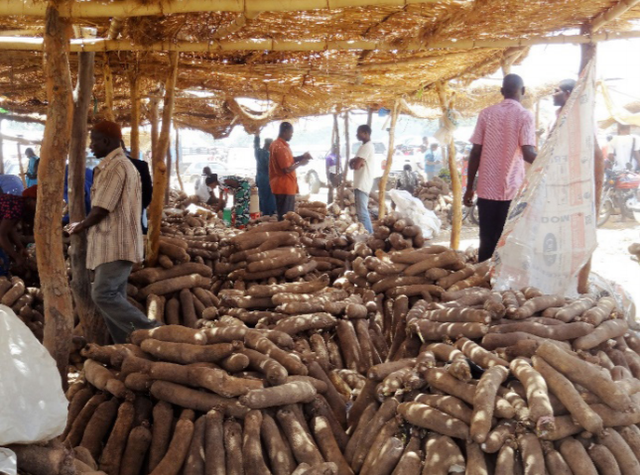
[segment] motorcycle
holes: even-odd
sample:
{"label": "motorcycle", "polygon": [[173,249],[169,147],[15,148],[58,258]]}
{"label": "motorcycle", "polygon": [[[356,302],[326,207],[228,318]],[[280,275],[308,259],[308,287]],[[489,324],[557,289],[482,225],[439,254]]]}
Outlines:
{"label": "motorcycle", "polygon": [[599,214],[597,220],[597,226],[599,227],[605,224],[609,219],[612,214],[620,214],[623,220],[629,218],[634,220],[634,216],[632,208],[637,200],[637,194],[640,187],[640,174],[629,171],[614,171],[606,168],[601,201],[601,205]]}

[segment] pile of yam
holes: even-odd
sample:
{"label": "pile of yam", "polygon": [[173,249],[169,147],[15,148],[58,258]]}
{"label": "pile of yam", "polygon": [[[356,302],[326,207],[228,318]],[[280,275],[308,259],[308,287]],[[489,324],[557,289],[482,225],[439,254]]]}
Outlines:
{"label": "pile of yam", "polygon": [[452,212],[453,196],[449,184],[439,177],[435,177],[431,180],[420,184],[413,193],[424,204],[425,208],[434,211],[445,227],[450,227]]}
{"label": "pile of yam", "polygon": [[[491,289],[487,266],[474,264],[470,254],[424,243],[409,230],[414,225],[394,213],[378,225],[390,231],[386,237],[359,237],[325,225],[332,217],[320,205],[305,204],[281,222],[267,222],[240,233],[205,226],[196,234],[169,227],[163,231],[163,241],[181,250],[170,249],[172,264],[133,272],[129,292],[133,301],[166,326],[132,332],[130,344],[105,346],[87,345],[79,350],[84,361],[83,376],[68,389],[69,419],[59,446],[48,449],[47,464],[29,462],[31,475],[64,473],[62,460],[72,460],[75,472],[99,475],[294,474],[382,475],[467,473],[473,475],[640,474],[640,338],[631,330],[612,296],[587,294],[575,299],[543,294],[535,288],[501,291]],[[209,259],[189,252],[209,243],[218,257]]]}

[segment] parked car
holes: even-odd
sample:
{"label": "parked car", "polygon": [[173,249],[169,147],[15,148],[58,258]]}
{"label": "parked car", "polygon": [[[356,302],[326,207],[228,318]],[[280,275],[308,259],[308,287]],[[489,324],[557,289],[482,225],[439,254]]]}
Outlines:
{"label": "parked car", "polygon": [[225,175],[229,173],[227,167],[221,163],[209,161],[198,161],[190,164],[185,171],[182,177],[181,177],[184,183],[188,183],[195,184],[198,178],[202,176],[202,172],[203,168],[208,167],[211,169],[212,173],[220,175]]}

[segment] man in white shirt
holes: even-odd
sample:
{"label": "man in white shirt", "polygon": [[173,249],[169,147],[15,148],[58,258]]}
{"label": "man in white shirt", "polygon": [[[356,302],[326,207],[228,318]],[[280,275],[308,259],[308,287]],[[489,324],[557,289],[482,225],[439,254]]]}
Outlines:
{"label": "man in white shirt", "polygon": [[367,125],[358,126],[356,138],[363,143],[356,153],[356,157],[350,160],[349,164],[350,168],[354,170],[354,191],[356,203],[356,211],[358,219],[369,233],[373,233],[373,230],[368,209],[368,202],[369,194],[373,186],[374,178],[373,174],[375,149],[371,140],[371,128]]}
{"label": "man in white shirt", "polygon": [[624,171],[628,169],[635,170],[640,164],[640,137],[630,134],[630,126],[618,123],[618,135],[614,137],[609,144],[609,151],[608,158],[614,171]]}
{"label": "man in white shirt", "polygon": [[213,190],[218,186],[217,174],[212,174],[211,176],[207,176],[199,185],[196,189],[196,195],[200,201],[209,205],[213,205],[216,200],[213,194]]}

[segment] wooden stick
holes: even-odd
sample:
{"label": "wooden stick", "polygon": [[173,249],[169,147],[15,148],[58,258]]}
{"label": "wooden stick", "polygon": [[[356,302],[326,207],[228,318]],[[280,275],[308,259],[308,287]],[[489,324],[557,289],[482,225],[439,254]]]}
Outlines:
{"label": "wooden stick", "polygon": [[[70,222],[80,222],[86,217],[84,186],[85,188],[87,125],[94,79],[95,52],[79,53],[78,62],[78,77],[76,85],[74,111],[69,157],[68,179],[69,185],[69,212]],[[97,309],[91,297],[91,285],[90,272],[86,268],[87,240],[86,233],[71,235],[71,246],[69,250],[72,272],[71,288],[75,304],[85,337],[88,343],[107,344],[109,339],[109,335],[102,315],[98,313]]]}
{"label": "wooden stick", "polygon": [[153,178],[154,182],[152,200],[149,209],[149,225],[147,259],[147,265],[152,266],[156,264],[159,252],[159,240],[165,191],[168,185],[167,168],[164,159],[169,148],[171,120],[173,111],[179,59],[177,51],[169,54],[170,70],[165,87],[165,94],[162,123],[162,128],[156,146],[153,151]]}
{"label": "wooden stick", "polygon": [[398,101],[395,101],[393,107],[389,132],[389,140],[386,164],[384,172],[379,184],[379,221],[385,217],[386,211],[385,195],[386,191],[386,186],[393,161],[395,134],[395,129],[397,121],[399,105]]}
{"label": "wooden stick", "polygon": [[[238,41],[192,42],[183,41],[154,43],[149,45],[135,44],[127,39],[110,40],[106,39],[79,39],[71,41],[71,52],[92,51],[96,52],[119,51],[148,51],[169,52],[167,51],[214,53],[233,51],[261,51],[306,52],[334,50],[345,51],[357,51],[370,50],[391,51],[398,48],[397,44],[390,42],[362,41],[327,41],[311,39],[290,40],[252,39]],[[406,45],[405,51],[425,51],[442,49],[453,50],[522,48],[537,45],[560,44],[588,44],[613,40],[640,38],[640,31],[631,30],[620,32],[607,32],[591,36],[575,35],[537,36],[525,38],[477,40],[471,39],[434,42],[428,45],[418,42],[411,42]],[[39,51],[43,50],[43,42],[41,38],[0,37],[0,50]],[[426,61],[422,59],[413,58],[408,60],[379,64],[380,63],[363,64],[357,69],[377,69],[381,66],[402,65],[412,61]],[[0,17],[2,12],[0,2]]]}
{"label": "wooden stick", "polygon": [[[95,2],[73,1],[60,7],[60,16],[67,17],[102,18],[109,17],[129,17],[167,15],[179,13],[212,12],[239,12],[237,13],[268,11],[302,11],[318,9],[333,9],[372,6],[396,6],[403,7],[413,4],[426,4],[439,2],[443,0],[297,0],[293,2],[284,2],[276,0],[218,0],[214,2],[204,2],[200,0],[182,0],[178,1],[164,0],[152,3],[141,4],[134,0],[126,0],[118,2]],[[45,5],[37,0],[26,0],[18,2],[11,0],[1,0],[0,5],[0,16],[45,16]]]}
{"label": "wooden stick", "polygon": [[68,46],[70,27],[68,20],[62,19],[53,3],[47,8],[45,37],[45,54],[44,69],[48,102],[47,115],[39,168],[39,180],[37,205],[34,229],[38,268],[38,272],[42,279],[42,288],[44,296],[45,314],[44,345],[54,358],[62,377],[63,387],[67,387],[67,367],[70,350],[73,325],[73,310],[61,237],[62,231],[62,200],[64,181],[65,166],[70,144],[73,108],[71,77],[69,67]]}

